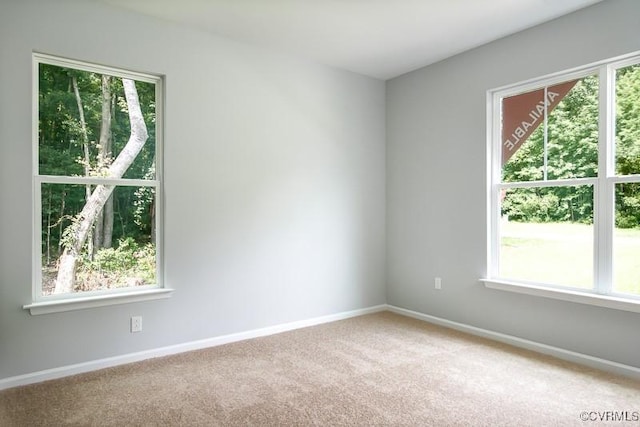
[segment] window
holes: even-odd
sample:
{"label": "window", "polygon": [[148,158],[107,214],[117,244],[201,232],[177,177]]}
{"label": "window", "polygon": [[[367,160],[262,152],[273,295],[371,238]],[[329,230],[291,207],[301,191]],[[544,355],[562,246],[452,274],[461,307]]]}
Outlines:
{"label": "window", "polygon": [[63,306],[70,310],[69,302],[109,300],[112,304],[119,298],[157,294],[161,290],[160,247],[162,205],[161,200],[161,79],[156,76],[110,68],[34,53],[34,267],[33,304],[24,307],[32,311],[43,306]]}
{"label": "window", "polygon": [[488,283],[500,283],[542,288],[555,291],[640,302],[640,56],[617,59],[527,83],[490,91],[489,122],[489,250]]}

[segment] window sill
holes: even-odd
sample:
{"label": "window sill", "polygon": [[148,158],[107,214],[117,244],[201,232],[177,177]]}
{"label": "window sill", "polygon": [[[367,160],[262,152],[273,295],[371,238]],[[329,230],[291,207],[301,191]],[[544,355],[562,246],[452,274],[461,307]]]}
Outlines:
{"label": "window sill", "polygon": [[534,285],[524,284],[495,279],[479,279],[487,288],[524,294],[561,300],[566,301],[608,308],[639,313],[640,313],[640,300],[622,298],[613,296],[593,294],[584,292],[574,291]]}
{"label": "window sill", "polygon": [[31,315],[37,315],[85,309],[113,305],[145,301],[169,298],[174,289],[152,289],[139,291],[114,294],[100,295],[36,302],[22,306],[23,308],[30,311]]}

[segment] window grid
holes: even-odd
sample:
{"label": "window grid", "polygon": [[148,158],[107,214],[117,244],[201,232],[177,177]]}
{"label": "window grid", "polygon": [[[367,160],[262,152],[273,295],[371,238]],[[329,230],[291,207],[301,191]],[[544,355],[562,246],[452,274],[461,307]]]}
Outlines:
{"label": "window grid", "polygon": [[[635,54],[621,60],[605,61],[599,64],[518,85],[489,92],[489,107],[487,111],[491,115],[487,158],[489,163],[488,174],[489,183],[488,200],[489,221],[488,226],[488,279],[513,280],[499,277],[500,265],[500,240],[501,192],[512,188],[536,188],[583,185],[592,185],[594,194],[593,225],[594,238],[593,263],[593,289],[586,292],[629,299],[640,299],[640,296],[613,292],[613,240],[615,224],[615,186],[619,183],[640,183],[640,175],[615,175],[616,70],[640,63],[640,56]],[[547,176],[547,108],[544,113],[544,152],[543,179],[536,181],[502,182],[501,154],[502,146],[501,126],[502,122],[502,99],[524,93],[529,91],[544,88],[545,94],[548,86],[595,74],[599,76],[598,153],[598,177],[588,178],[562,179],[549,180]],[[585,290],[557,284],[543,284],[516,280],[516,282],[585,292]]]}
{"label": "window grid", "polygon": [[[163,288],[162,281],[162,224],[163,204],[162,183],[163,155],[162,151],[163,131],[163,104],[162,77],[115,68],[38,53],[33,53],[33,99],[32,103],[33,187],[34,204],[33,215],[33,268],[32,297],[33,305],[49,301],[54,302],[61,302],[65,300],[84,300],[103,296],[107,298],[129,293],[139,295],[141,291]],[[155,162],[155,179],[139,179],[92,176],[48,175],[40,174],[39,153],[39,97],[40,93],[39,78],[39,64],[44,64],[101,74],[153,84],[155,89],[154,97],[155,107]],[[103,185],[114,186],[114,191],[121,187],[153,188],[156,208],[155,217],[156,283],[142,286],[135,286],[103,290],[43,295],[42,282],[42,196],[41,192],[43,184]]]}

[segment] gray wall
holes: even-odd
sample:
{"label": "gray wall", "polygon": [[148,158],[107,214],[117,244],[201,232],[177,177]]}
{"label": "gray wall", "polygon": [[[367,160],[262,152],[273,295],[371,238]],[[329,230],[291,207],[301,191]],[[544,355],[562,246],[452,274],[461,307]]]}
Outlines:
{"label": "gray wall", "polygon": [[[389,81],[387,87],[387,291],[388,303],[416,311],[635,366],[640,368],[640,314],[607,309],[487,289],[478,281],[486,272],[486,204],[485,200],[486,90],[622,54],[640,50],[640,3],[636,0],[610,0],[451,58]],[[443,277],[443,290],[434,290],[433,281],[436,276]]]}
{"label": "gray wall", "polygon": [[[0,1],[0,379],[30,372],[382,304],[385,300],[385,82],[280,55],[86,1]],[[166,74],[165,214],[166,285],[176,290],[170,299],[33,317],[20,307],[31,301],[31,58],[32,50],[131,69]],[[131,335],[128,324],[130,315],[143,315],[144,332]]]}
{"label": "gray wall", "polygon": [[[385,303],[385,83],[310,63],[88,2],[4,1],[0,5],[0,318],[0,378]],[[387,82],[386,232],[387,236],[386,297],[389,304],[640,367],[640,315],[485,289],[477,280],[485,274],[485,96],[488,89],[640,49],[640,4],[634,0],[611,0]],[[166,283],[177,291],[170,299],[34,317],[20,307],[31,299],[31,51],[37,51],[166,75],[165,191],[166,195]],[[131,335],[128,324],[130,315],[143,315],[144,332]],[[443,277],[443,290],[433,290],[433,277]]]}

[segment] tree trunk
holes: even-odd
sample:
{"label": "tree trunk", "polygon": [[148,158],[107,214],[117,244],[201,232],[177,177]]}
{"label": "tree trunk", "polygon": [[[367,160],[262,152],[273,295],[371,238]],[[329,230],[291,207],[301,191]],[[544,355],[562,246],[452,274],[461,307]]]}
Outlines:
{"label": "tree trunk", "polygon": [[104,217],[103,226],[103,248],[111,248],[112,246],[113,229],[114,219],[114,210],[113,195],[111,195],[107,201],[103,210],[103,219]]}
{"label": "tree trunk", "polygon": [[[59,266],[55,289],[55,294],[72,292],[74,288],[77,260],[86,241],[92,226],[95,220],[114,190],[114,186],[97,185],[80,213],[76,218],[71,226],[71,242],[67,244],[59,261]],[[148,137],[147,130],[141,110],[134,80],[122,79],[128,110],[131,130],[129,140],[118,156],[108,168],[106,176],[110,178],[121,178],[142,149]]]}
{"label": "tree trunk", "polygon": [[104,208],[97,216],[94,224],[93,233],[93,249],[92,254],[95,255],[99,249],[104,248],[104,242],[103,240],[104,236],[103,232],[104,222]]}
{"label": "tree trunk", "polygon": [[112,94],[111,93],[111,77],[103,75],[101,87],[102,91],[102,98],[101,117],[102,117],[100,134],[98,158],[98,165],[101,171],[107,166],[111,158],[111,124],[112,120],[111,103]]}
{"label": "tree trunk", "polygon": [[[90,165],[89,146],[88,135],[84,113],[84,110],[82,100],[80,96],[77,79],[74,75],[72,78],[72,85],[75,96],[78,109],[81,127],[82,143],[84,158],[84,165],[83,165],[85,176],[90,176]],[[85,201],[87,202],[91,195],[91,185],[87,184],[85,190]],[[93,243],[91,239],[89,241],[89,252],[92,257],[93,254]]]}
{"label": "tree trunk", "polygon": [[57,250],[57,256],[60,256],[61,252],[60,253],[61,244],[63,236],[63,221],[65,210],[66,194],[67,196],[66,190],[63,190],[60,211],[59,218],[60,218],[58,222],[59,223],[58,230],[58,240],[59,244]]}
{"label": "tree trunk", "polygon": [[[104,233],[103,244],[105,248],[112,248],[114,217],[114,199],[113,195],[108,199],[103,211],[104,218],[103,225],[103,229]],[[110,97],[109,105],[107,106],[103,103],[103,114],[107,114],[109,117],[109,132],[105,147],[105,151],[111,160],[112,156],[112,149],[113,145],[112,130],[112,120],[115,115],[115,98],[111,94],[111,82],[109,76],[109,84],[105,89],[109,91]]]}
{"label": "tree trunk", "polygon": [[[98,170],[101,174],[107,168],[111,158],[111,123],[112,119],[111,106],[111,77],[103,75],[101,81],[102,104],[101,109],[101,127],[98,148],[97,164]],[[109,212],[105,207],[100,213],[96,219],[94,233],[94,254],[101,248],[111,246],[111,233],[108,237],[105,232],[112,233],[112,227],[105,227],[105,222],[109,223]],[[110,242],[108,246],[104,243],[106,241]],[[112,217],[110,221],[112,223]]]}

